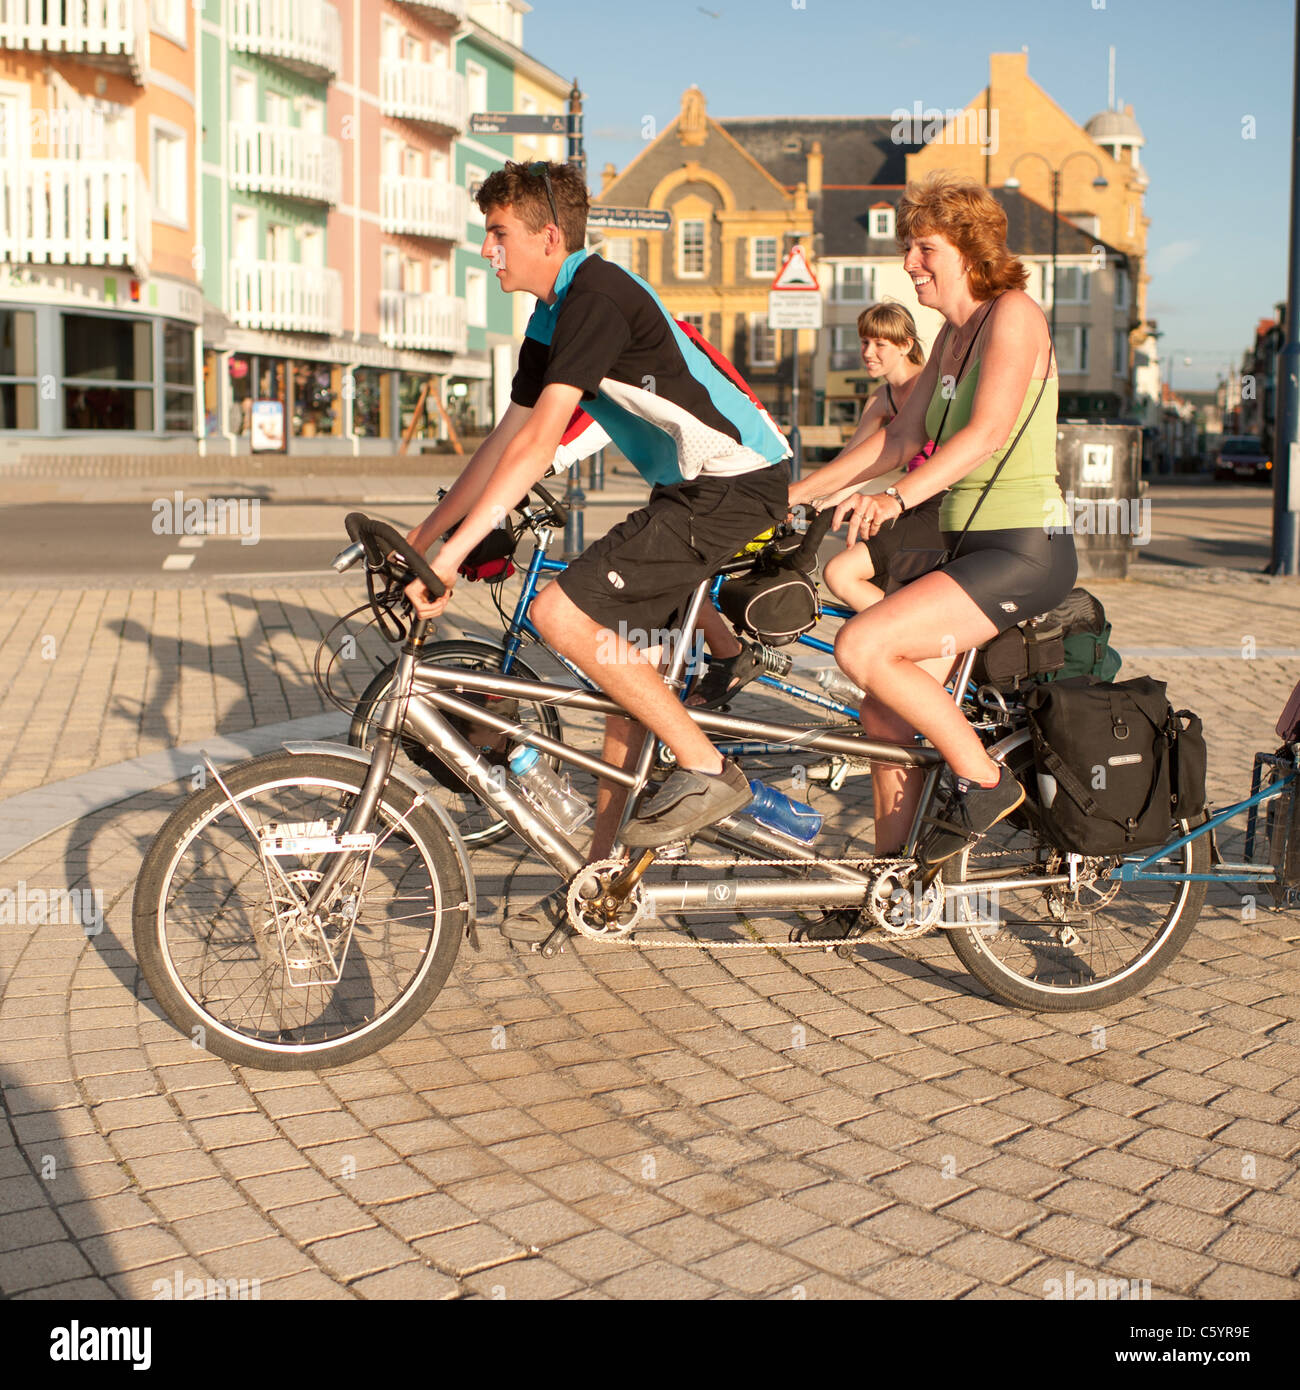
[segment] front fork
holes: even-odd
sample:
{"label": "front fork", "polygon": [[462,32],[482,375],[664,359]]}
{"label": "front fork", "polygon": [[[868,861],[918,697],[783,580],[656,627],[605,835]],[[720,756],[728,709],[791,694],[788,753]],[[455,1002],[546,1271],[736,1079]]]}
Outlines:
{"label": "front fork", "polygon": [[[399,657],[390,689],[394,691],[394,697],[382,702],[370,764],[362,786],[339,831],[340,836],[364,832],[373,818],[396,757],[401,721],[405,705],[410,696],[421,650],[433,627],[432,619],[421,619],[415,623]],[[321,911],[354,858],[352,852],[336,855],[306,904],[305,915],[309,921]]]}

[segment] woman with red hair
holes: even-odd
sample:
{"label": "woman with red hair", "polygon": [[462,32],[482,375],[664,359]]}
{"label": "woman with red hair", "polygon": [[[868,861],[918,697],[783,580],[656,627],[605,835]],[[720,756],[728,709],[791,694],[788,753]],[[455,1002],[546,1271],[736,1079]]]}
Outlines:
{"label": "woman with red hair", "polygon": [[[950,173],[936,172],[908,186],[898,208],[897,235],[920,304],[938,311],[947,322],[915,388],[891,424],[790,488],[790,504],[812,504],[903,466],[932,438],[935,452],[886,491],[841,500],[835,521],[849,520],[849,545],[943,492],[940,525],[951,558],[844,624],[835,642],[837,663],[867,694],[861,713],[862,726],[875,737],[906,743],[918,730],[942,753],[951,771],[946,803],[923,834],[917,852],[927,876],[1015,810],[1025,795],[1010,772],[994,762],[942,685],[957,656],[1062,601],[1074,583],[1078,563],[1056,472],[1057,383],[1051,338],[1043,312],[1024,291],[1028,272],[1006,246],[1006,214],[986,187]],[[873,767],[877,854],[894,852],[904,843],[920,792],[921,774],[881,763]]]}

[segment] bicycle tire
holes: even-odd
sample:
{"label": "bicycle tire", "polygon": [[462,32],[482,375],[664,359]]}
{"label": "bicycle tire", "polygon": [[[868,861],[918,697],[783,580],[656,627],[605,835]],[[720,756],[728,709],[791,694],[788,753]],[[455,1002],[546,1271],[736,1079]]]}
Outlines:
{"label": "bicycle tire", "polygon": [[[1151,881],[1113,884],[1094,877],[1081,890],[1073,910],[1078,915],[1063,925],[1047,910],[1048,897],[1058,889],[997,890],[995,910],[983,925],[949,928],[948,939],[960,962],[1002,1003],[1043,1013],[1105,1008],[1133,995],[1160,974],[1179,953],[1203,909],[1208,885],[1204,882]],[[1027,804],[958,861],[958,882],[971,883],[1049,868],[1058,855],[1039,827],[1033,790],[1037,787],[1029,744],[1013,751],[1008,764],[1027,790]],[[1207,837],[1201,835],[1179,850],[1169,866],[1176,872],[1205,873],[1210,859]],[[1170,840],[1189,832],[1189,824],[1171,821]],[[1072,927],[1080,946],[1061,941],[1061,925]],[[1121,948],[1107,940],[1112,932],[1132,956],[1121,960]],[[1153,929],[1142,926],[1151,913],[1160,914]],[[963,899],[956,899],[953,908],[960,913]],[[1102,862],[1119,863],[1118,855]]]}
{"label": "bicycle tire", "polygon": [[[327,911],[325,929],[339,958],[331,971],[338,979],[292,982],[281,919],[270,884],[275,882],[281,903],[299,901],[319,876],[325,856],[302,853],[283,859],[284,879],[271,869],[235,809],[236,801],[254,825],[326,821],[340,817],[361,789],[368,767],[350,757],[277,752],[251,760],[222,774],[222,781],[194,792],[168,818],[144,856],[133,900],[133,936],[140,970],[158,1004],[175,1025],[208,1051],[240,1065],[275,1071],[344,1065],[391,1043],[428,1010],[452,970],[466,924],[468,889],[453,834],[407,785],[391,779],[381,795],[375,828],[390,830],[376,847],[355,904],[355,926],[340,925],[337,911]],[[336,895],[347,916],[357,882],[354,875]]]}
{"label": "bicycle tire", "polygon": [[[498,842],[513,832],[508,822],[487,808],[470,789],[456,790],[444,784],[445,766],[413,737],[403,737],[397,761],[420,780],[435,779],[438,798],[468,848],[482,848]],[[470,640],[449,640],[430,644],[423,649],[421,664],[443,666],[460,663],[471,669],[500,672],[504,649],[489,643]],[[355,747],[369,750],[371,721],[377,704],[388,696],[396,663],[389,663],[378,672],[363,692],[354,711],[347,739]],[[563,741],[562,724],[554,707],[535,701],[519,701],[520,720],[557,741]],[[543,679],[525,662],[516,656],[510,673],[522,679],[537,681]],[[559,765],[552,757],[551,766]]]}

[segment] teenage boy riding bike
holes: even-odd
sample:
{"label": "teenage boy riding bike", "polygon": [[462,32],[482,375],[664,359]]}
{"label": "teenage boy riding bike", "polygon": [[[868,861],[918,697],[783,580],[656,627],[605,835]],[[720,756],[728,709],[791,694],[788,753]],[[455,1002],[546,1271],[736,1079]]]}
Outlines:
{"label": "teenage boy riding bike", "polygon": [[[638,723],[651,729],[673,752],[677,769],[623,830],[624,844],[651,848],[685,838],[744,807],[752,797],[742,770],[718,752],[657,674],[654,651],[637,650],[627,634],[668,629],[693,589],[750,539],[787,515],[789,446],[765,417],[680,330],[647,283],[584,249],[589,191],[570,165],[506,163],[483,182],[476,199],[487,223],[483,249],[503,290],[536,295],[507,412],[438,506],[408,537],[423,552],[460,520],[431,563],[448,594],[434,601],[417,580],[408,591],[421,618],[443,613],[465,556],[546,472],[579,401],[653,488],[649,502],[589,548],[536,599],[531,615],[544,640],[586,672],[634,718],[607,719],[604,758],[630,768],[640,741]],[[565,890],[557,890],[506,924],[506,934],[520,941],[543,940],[565,917]],[[591,859],[608,857],[625,803],[626,790],[601,783]]]}

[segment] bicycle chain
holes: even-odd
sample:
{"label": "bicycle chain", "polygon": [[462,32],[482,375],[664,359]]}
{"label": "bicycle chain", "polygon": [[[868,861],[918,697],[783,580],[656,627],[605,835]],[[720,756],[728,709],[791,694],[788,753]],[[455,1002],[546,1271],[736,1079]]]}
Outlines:
{"label": "bicycle chain", "polygon": [[[752,949],[790,950],[805,949],[832,950],[838,946],[856,944],[867,938],[868,931],[851,936],[794,941],[784,940],[715,942],[684,940],[635,939],[631,936],[608,938],[606,944],[637,949],[677,949],[710,951]],[[661,861],[674,867],[736,867],[741,864],[751,867],[786,867],[799,862],[786,859],[762,860],[746,859],[678,859]],[[865,861],[859,858],[823,859],[819,863],[862,867]],[[914,861],[904,859],[872,861],[884,869],[911,865]],[[574,935],[586,938],[584,933],[575,931]]]}

